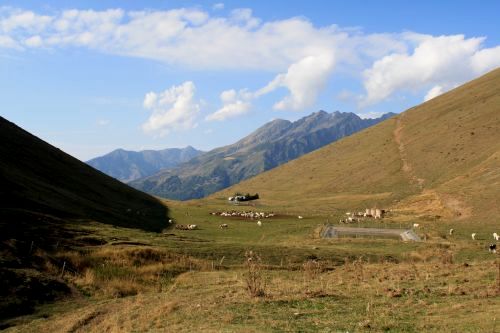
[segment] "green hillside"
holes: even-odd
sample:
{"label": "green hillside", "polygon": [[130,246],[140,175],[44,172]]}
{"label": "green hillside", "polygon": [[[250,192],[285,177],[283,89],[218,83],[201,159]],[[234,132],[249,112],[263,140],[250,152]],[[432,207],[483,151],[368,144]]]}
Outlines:
{"label": "green hillside", "polygon": [[330,211],[336,209],[363,209],[369,206],[390,207],[436,218],[455,218],[466,219],[480,216],[491,221],[500,213],[498,202],[500,189],[500,68],[460,87],[367,129],[216,194],[210,197],[222,199],[237,192],[260,193],[262,204],[298,210]]}

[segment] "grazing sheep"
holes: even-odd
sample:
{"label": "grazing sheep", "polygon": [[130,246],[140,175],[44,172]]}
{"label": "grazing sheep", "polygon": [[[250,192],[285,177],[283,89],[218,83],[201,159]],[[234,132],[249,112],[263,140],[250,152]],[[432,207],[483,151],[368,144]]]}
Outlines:
{"label": "grazing sheep", "polygon": [[303,217],[299,215],[298,218],[299,219],[303,219]]}
{"label": "grazing sheep", "polygon": [[413,228],[418,228],[419,226],[419,224],[418,223],[414,223],[413,226]]}
{"label": "grazing sheep", "polygon": [[495,232],[493,234],[493,238],[497,241],[499,241],[500,240],[500,236]]}
{"label": "grazing sheep", "polygon": [[496,244],[493,243],[489,245],[489,252],[494,253],[496,253],[496,246],[497,248]]}
{"label": "grazing sheep", "polygon": [[219,226],[221,229],[228,228],[228,224],[220,224],[220,226]]}
{"label": "grazing sheep", "polygon": [[168,221],[169,224],[172,224],[173,222],[172,218],[171,220],[170,218]]}
{"label": "grazing sheep", "polygon": [[198,226],[194,224],[190,224],[187,226],[188,230],[195,230],[197,227]]}
{"label": "grazing sheep", "polygon": [[452,227],[449,231],[449,234],[450,236],[453,235],[454,230]]}
{"label": "grazing sheep", "polygon": [[257,224],[259,227],[262,226],[262,222],[260,221],[261,220],[257,221]]}
{"label": "grazing sheep", "polygon": [[472,233],[471,236],[472,240],[475,240],[476,234],[477,233]]}

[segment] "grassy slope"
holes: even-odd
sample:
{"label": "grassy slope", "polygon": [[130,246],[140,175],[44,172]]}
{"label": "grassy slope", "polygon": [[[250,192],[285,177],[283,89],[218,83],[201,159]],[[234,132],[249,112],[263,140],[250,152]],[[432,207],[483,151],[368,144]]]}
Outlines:
{"label": "grassy slope", "polygon": [[376,205],[384,207],[411,207],[417,211],[449,217],[481,217],[489,219],[500,212],[500,207],[495,203],[500,195],[500,81],[500,68],[482,77],[419,106],[413,108],[398,116],[272,170],[213,195],[211,199],[227,197],[235,192],[259,192],[264,204],[301,210],[328,211],[337,208],[348,209]]}
{"label": "grassy slope", "polygon": [[[154,198],[121,183],[81,162],[39,139],[4,119],[0,117],[0,177],[2,185],[0,189],[0,209],[4,214],[6,210],[19,210],[34,213],[47,214],[61,218],[73,218],[89,219],[116,225],[141,228],[148,230],[159,230],[165,225],[166,213],[166,207]],[[10,228],[16,227],[12,224]]]}

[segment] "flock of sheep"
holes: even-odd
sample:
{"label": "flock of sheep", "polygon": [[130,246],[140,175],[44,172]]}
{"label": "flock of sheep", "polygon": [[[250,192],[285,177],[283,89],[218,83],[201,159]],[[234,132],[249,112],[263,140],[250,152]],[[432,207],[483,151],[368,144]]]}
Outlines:
{"label": "flock of sheep", "polygon": [[379,219],[383,218],[386,212],[386,210],[374,208],[370,208],[372,209],[366,209],[365,212],[346,212],[347,218],[345,219],[340,219],[339,223],[351,223],[362,222],[364,218],[372,218]]}
{"label": "flock of sheep", "polygon": [[[492,243],[488,246],[489,252],[494,253],[496,253],[496,249],[497,247],[496,243]],[[495,232],[493,233],[492,234],[493,238],[495,241],[499,241],[500,239],[500,235]],[[472,233],[471,236],[472,240],[475,241],[476,239],[477,233]],[[452,228],[450,229],[449,230],[449,235],[451,236],[453,235],[455,230]],[[419,227],[420,226],[418,223],[414,223],[413,226],[414,229]]]}
{"label": "flock of sheep", "polygon": [[264,212],[244,211],[240,211],[230,210],[232,211],[212,212],[210,213],[211,215],[227,217],[240,217],[252,219],[257,218],[270,218],[275,216],[276,215],[272,212],[268,213]]}

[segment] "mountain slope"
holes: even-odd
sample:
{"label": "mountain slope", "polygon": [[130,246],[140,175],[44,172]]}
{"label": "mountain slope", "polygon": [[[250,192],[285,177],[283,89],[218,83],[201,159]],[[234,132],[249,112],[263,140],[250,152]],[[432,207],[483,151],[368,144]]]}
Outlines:
{"label": "mountain slope", "polygon": [[4,319],[33,311],[35,306],[45,302],[50,302],[72,293],[72,288],[61,276],[60,272],[72,268],[52,256],[55,250],[63,251],[84,245],[101,245],[91,236],[92,231],[88,229],[95,221],[116,226],[136,228],[152,231],[160,231],[166,224],[167,208],[156,199],[132,188],[96,170],[32,135],[0,116],[0,279],[2,283],[0,290],[0,328]]}
{"label": "mountain slope", "polygon": [[178,168],[162,171],[153,176],[131,182],[130,185],[149,193],[168,198],[184,200],[202,197],[270,169],[341,138],[384,120],[393,114],[389,114],[377,119],[362,119],[352,113],[345,113],[335,112],[330,114],[324,111],[318,111],[295,122],[279,119],[269,122],[248,136],[231,145],[215,149],[180,165]]}
{"label": "mountain slope", "polygon": [[39,139],[6,120],[0,117],[0,178],[2,186],[0,188],[0,211],[21,211],[33,213],[49,214],[61,218],[74,218],[95,220],[100,222],[123,226],[141,228],[147,230],[160,230],[164,224],[166,216],[166,208],[154,198],[138,191],[98,171]]}
{"label": "mountain slope", "polygon": [[146,150],[137,152],[118,149],[105,155],[92,159],[86,162],[88,164],[104,173],[124,182],[127,182],[154,174],[162,169],[172,168],[191,159],[203,153],[202,151],[197,150],[190,146],[183,148],[173,148],[156,151],[154,150]]}
{"label": "mountain slope", "polygon": [[410,209],[420,214],[437,215],[444,217],[466,219],[476,216],[491,220],[500,213],[498,202],[500,189],[500,68],[436,98],[411,109],[393,118],[313,152],[279,167],[250,179],[212,196],[222,198],[237,192],[259,192],[262,203],[292,208],[297,207],[328,211],[336,207],[351,208],[361,208],[372,205]]}

